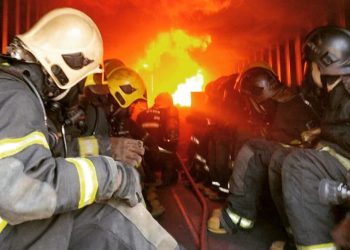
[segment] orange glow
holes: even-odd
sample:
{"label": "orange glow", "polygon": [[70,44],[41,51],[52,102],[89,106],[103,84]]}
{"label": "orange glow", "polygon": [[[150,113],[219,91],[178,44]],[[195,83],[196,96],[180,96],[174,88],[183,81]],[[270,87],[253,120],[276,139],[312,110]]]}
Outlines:
{"label": "orange glow", "polygon": [[184,83],[180,83],[177,87],[177,89],[173,95],[172,94],[173,100],[175,105],[186,106],[188,107],[191,106],[191,92],[198,92],[202,91],[203,86],[204,82],[204,77],[200,69],[197,73],[196,75],[186,79]]}
{"label": "orange glow", "polygon": [[[211,37],[207,35],[205,36],[193,36],[180,29],[173,29],[167,32],[159,33],[155,39],[146,47],[145,54],[134,67],[143,78],[147,86],[149,106],[151,106],[155,97],[162,92],[174,93],[176,103],[180,104],[180,102],[177,98],[184,95],[189,99],[190,91],[200,91],[205,80],[208,79],[208,75],[201,65],[192,57],[192,52],[205,52],[211,41]],[[183,90],[179,90],[178,85],[183,82],[186,86],[187,94],[183,94]],[[190,100],[188,100],[184,105],[190,105]],[[175,91],[181,91],[180,95]],[[201,81],[201,84],[196,83]]]}

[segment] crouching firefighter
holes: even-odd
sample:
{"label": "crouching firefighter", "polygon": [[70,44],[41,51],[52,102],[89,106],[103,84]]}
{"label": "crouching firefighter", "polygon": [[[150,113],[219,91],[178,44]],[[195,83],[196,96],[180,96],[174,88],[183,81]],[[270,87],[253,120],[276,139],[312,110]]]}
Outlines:
{"label": "crouching firefighter", "polygon": [[[93,106],[97,110],[102,110],[105,118],[102,122],[88,122],[91,124],[99,124],[95,127],[100,127],[108,124],[108,132],[111,137],[111,149],[113,158],[124,162],[130,166],[137,168],[141,175],[141,181],[144,182],[148,180],[152,174],[149,168],[145,163],[144,159],[157,159],[159,153],[158,146],[150,135],[139,125],[135,121],[137,114],[143,110],[147,109],[147,94],[146,87],[141,77],[133,70],[127,67],[117,59],[109,59],[104,61],[104,81],[98,82],[102,79],[97,75],[89,76],[86,81],[85,86],[85,96],[83,102],[88,106]],[[158,214],[164,212],[164,207],[160,205],[156,206],[150,205],[152,208],[151,212],[153,216],[156,209]],[[156,198],[151,204],[160,204]],[[91,117],[97,117],[96,112],[92,112]],[[147,192],[145,196],[148,202],[149,201]]]}
{"label": "crouching firefighter", "polygon": [[87,120],[89,127],[93,128],[86,132],[87,136],[102,134],[107,135],[110,139],[109,149],[111,156],[115,159],[123,162],[130,166],[136,167],[140,165],[141,160],[145,150],[143,146],[143,135],[133,135],[129,130],[133,131],[138,129],[129,129],[136,127],[135,123],[130,118],[129,109],[139,102],[146,102],[146,89],[142,80],[138,74],[125,66],[122,62],[117,59],[109,59],[104,61],[104,80],[99,74],[91,75],[86,79],[84,93],[84,97],[82,98],[81,105],[88,108]]}
{"label": "crouching firefighter", "polygon": [[49,138],[46,115],[44,105],[49,99],[62,99],[70,89],[89,74],[101,72],[100,64],[103,50],[100,32],[94,22],[85,14],[77,10],[66,8],[51,11],[43,17],[27,32],[16,37],[9,47],[8,56],[2,64],[0,74],[0,172],[1,176],[0,187],[0,245],[2,249],[148,249],[163,248],[175,249],[179,247],[176,241],[149,216],[144,212],[141,219],[139,211],[133,209],[141,206],[139,178],[134,169],[126,166],[106,156],[71,158],[53,157],[48,142]]}
{"label": "crouching firefighter", "polygon": [[253,138],[248,140],[241,148],[236,156],[235,163],[229,184],[230,186],[230,193],[227,199],[228,206],[220,210],[214,210],[213,216],[208,220],[208,229],[215,233],[237,232],[237,230],[247,230],[252,229],[255,223],[260,205],[263,197],[268,194],[269,186],[268,174],[269,164],[274,153],[279,150],[286,152],[290,150],[291,146],[299,146],[301,143],[300,134],[312,126],[316,126],[317,117],[309,107],[304,102],[302,97],[288,89],[269,68],[259,67],[253,67],[242,73],[237,83],[239,87],[240,92],[247,95],[257,112],[266,117],[267,124],[265,138]]}

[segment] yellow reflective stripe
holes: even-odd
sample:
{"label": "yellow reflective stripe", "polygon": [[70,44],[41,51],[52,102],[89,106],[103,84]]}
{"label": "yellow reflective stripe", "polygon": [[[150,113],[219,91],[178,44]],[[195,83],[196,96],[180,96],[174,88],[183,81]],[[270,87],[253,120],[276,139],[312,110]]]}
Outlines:
{"label": "yellow reflective stripe", "polygon": [[200,161],[200,162],[205,164],[206,163],[206,159],[201,156],[202,155],[196,154],[195,154],[194,158]]}
{"label": "yellow reflective stripe", "polygon": [[226,211],[229,216],[234,224],[238,224],[240,218],[241,217],[231,211],[228,207],[226,210]]}
{"label": "yellow reflective stripe", "polygon": [[3,220],[0,216],[0,234],[2,232],[8,223],[6,222],[8,221]]}
{"label": "yellow reflective stripe", "polygon": [[99,146],[96,137],[92,136],[88,136],[86,137],[79,137],[78,140],[80,156],[82,157],[91,156],[95,156],[99,155]]}
{"label": "yellow reflective stripe", "polygon": [[233,223],[245,229],[249,229],[253,227],[254,226],[254,222],[253,221],[240,216],[233,212],[228,208],[226,208],[226,211]]}
{"label": "yellow reflective stripe", "polygon": [[249,229],[247,228],[252,228],[254,224],[253,221],[247,219],[242,217],[241,219],[240,226],[243,228]]}
{"label": "yellow reflective stripe", "polygon": [[298,244],[297,249],[298,250],[337,250],[337,248],[334,243],[326,243],[322,244],[306,246],[299,246]]}
{"label": "yellow reflective stripe", "polygon": [[75,165],[76,168],[78,173],[80,185],[80,198],[78,208],[81,208],[94,202],[95,200],[96,195],[98,187],[98,183],[96,171],[94,166],[91,160],[83,158],[66,158],[67,161],[70,162]]}
{"label": "yellow reflective stripe", "polygon": [[30,146],[37,144],[37,145],[41,145],[48,149],[49,149],[49,146],[46,139],[45,135],[41,132],[35,131],[23,137],[17,138],[9,138],[0,140],[0,159],[14,155],[20,152]]}
{"label": "yellow reflective stripe", "polygon": [[340,164],[344,166],[347,170],[350,170],[350,160],[342,155],[337,153],[334,149],[328,146],[324,146],[318,150],[323,151],[325,151],[329,153],[332,156],[337,159]]}

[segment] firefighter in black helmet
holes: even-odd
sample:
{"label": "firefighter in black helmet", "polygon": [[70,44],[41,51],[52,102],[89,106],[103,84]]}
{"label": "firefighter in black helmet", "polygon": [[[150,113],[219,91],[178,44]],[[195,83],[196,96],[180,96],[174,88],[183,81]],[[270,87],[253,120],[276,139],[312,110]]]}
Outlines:
{"label": "firefighter in black helmet", "polygon": [[303,49],[309,56],[312,63],[314,80],[322,87],[326,100],[321,122],[321,129],[320,142],[315,149],[297,150],[288,155],[282,166],[283,193],[286,210],[297,247],[305,249],[337,249],[331,236],[331,231],[334,227],[336,222],[331,205],[321,203],[319,195],[319,184],[323,178],[347,183],[346,177],[350,164],[350,135],[349,131],[350,95],[350,31],[337,27],[322,27],[314,30],[309,34],[304,44]]}
{"label": "firefighter in black helmet", "polygon": [[220,210],[214,210],[212,217],[208,221],[208,230],[215,233],[225,233],[229,232],[233,233],[239,230],[248,230],[254,227],[258,210],[263,196],[269,188],[268,175],[268,169],[271,157],[275,151],[281,148],[301,144],[300,136],[301,132],[308,129],[316,118],[300,96],[294,92],[285,85],[281,83],[275,73],[269,68],[265,66],[255,66],[243,72],[237,81],[236,88],[247,97],[253,109],[266,123],[263,134],[265,138],[250,138],[240,149],[235,159],[235,163],[229,184],[229,189],[230,193],[227,199],[228,206]]}

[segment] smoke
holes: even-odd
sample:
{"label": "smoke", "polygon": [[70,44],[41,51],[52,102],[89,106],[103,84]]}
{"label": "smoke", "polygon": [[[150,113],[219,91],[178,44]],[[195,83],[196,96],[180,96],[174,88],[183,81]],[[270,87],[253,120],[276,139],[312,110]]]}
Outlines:
{"label": "smoke", "polygon": [[[175,1],[171,0],[160,0],[156,2],[152,0],[130,0],[134,5],[146,11],[150,11],[157,15],[168,16],[172,18],[177,18],[183,15],[189,16],[195,13],[201,13],[207,15],[218,12],[229,7],[231,3],[231,0],[190,0],[192,1],[184,0],[179,0]],[[148,7],[152,6],[152,8]],[[155,11],[159,10],[159,12]]]}
{"label": "smoke", "polygon": [[[78,0],[66,0],[65,2],[70,5],[75,6],[79,5],[84,7],[88,9],[94,9],[100,13],[109,14],[113,13],[117,10],[122,6],[132,6],[140,12],[148,13],[154,16],[160,16],[169,18],[174,19],[178,18],[182,16],[189,16],[199,13],[205,15],[209,15],[221,11],[230,7],[232,0],[190,0],[192,1],[184,0],[160,0],[156,1],[152,0],[118,0],[120,1],[112,0],[97,1],[95,0],[86,0],[80,1],[80,5]],[[243,2],[245,0],[235,0],[238,4]]]}
{"label": "smoke", "polygon": [[157,39],[160,33],[176,29],[180,29],[196,37],[210,35],[212,41],[205,51],[196,51],[192,52],[192,58],[215,77],[233,72],[236,64],[253,56],[256,52],[281,43],[285,43],[287,39],[293,39],[298,36],[302,37],[314,27],[328,23],[331,17],[336,17],[335,11],[338,1],[326,0],[304,0],[300,1],[290,0],[167,0],[106,0],[102,1],[90,0],[51,0],[62,6],[67,5],[78,8],[84,11],[94,19],[100,28],[104,40],[105,50],[105,57],[116,57],[131,65],[135,65],[145,54],[149,44]]}

